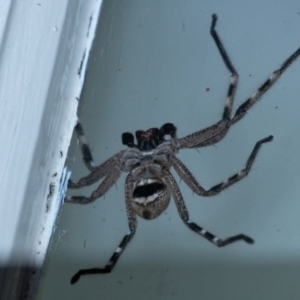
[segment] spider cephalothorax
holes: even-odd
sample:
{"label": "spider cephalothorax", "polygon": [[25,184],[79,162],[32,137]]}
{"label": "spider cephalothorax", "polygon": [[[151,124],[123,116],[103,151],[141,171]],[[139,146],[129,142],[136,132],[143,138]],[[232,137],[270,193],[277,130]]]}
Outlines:
{"label": "spider cephalothorax", "polygon": [[[100,165],[95,167],[94,162],[80,123],[76,125],[75,130],[79,139],[84,161],[91,173],[81,179],[76,183],[69,181],[68,188],[78,188],[92,184],[102,179],[100,185],[89,197],[83,196],[67,196],[64,202],[83,204],[91,203],[106,193],[120,177],[121,172],[128,173],[125,183],[125,199],[129,230],[110,259],[107,265],[103,268],[84,269],[77,272],[71,279],[71,283],[75,283],[82,275],[106,273],[111,272],[122,253],[136,232],[137,224],[137,215],[146,219],[152,219],[160,215],[167,207],[172,196],[174,200],[180,217],[188,228],[209,241],[217,247],[222,247],[237,241],[242,240],[249,244],[254,243],[253,239],[242,233],[222,240],[204,229],[191,220],[182,195],[174,177],[171,173],[172,167],[180,177],[191,189],[197,195],[206,197],[215,195],[247,176],[262,144],[272,140],[272,136],[259,140],[254,147],[243,169],[223,182],[218,184],[207,190],[202,187],[189,170],[176,156],[180,149],[197,148],[213,145],[223,139],[232,125],[239,121],[258,100],[276,81],[281,75],[297,58],[300,54],[300,48],[287,58],[279,69],[275,70],[267,80],[245,102],[240,105],[232,117],[232,111],[235,92],[237,87],[238,75],[227,54],[215,28],[217,20],[217,16],[213,14],[210,32],[227,68],[231,73],[230,81],[222,119],[211,126],[181,138],[176,138],[176,127],[170,123],[164,124],[160,129],[152,128],[146,131],[140,130],[136,132],[137,145],[135,144],[133,134],[127,132],[122,134],[122,141],[128,148],[119,152]],[[169,135],[169,139],[164,138]]]}
{"label": "spider cephalothorax", "polygon": [[123,144],[128,146],[129,147],[135,147],[142,151],[149,151],[156,148],[158,145],[165,141],[164,136],[169,135],[174,138],[176,135],[176,127],[171,123],[165,123],[160,129],[156,128],[152,128],[147,130],[147,131],[140,130],[136,131],[136,133],[137,145],[134,144],[134,137],[132,133],[128,133],[128,132],[122,134],[122,142]]}

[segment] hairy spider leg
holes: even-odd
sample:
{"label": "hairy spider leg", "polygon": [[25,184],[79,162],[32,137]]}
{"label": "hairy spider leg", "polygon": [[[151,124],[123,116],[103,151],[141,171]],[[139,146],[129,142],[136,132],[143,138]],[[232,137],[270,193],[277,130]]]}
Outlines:
{"label": "hairy spider leg", "polygon": [[210,30],[211,36],[212,36],[224,62],[227,68],[231,73],[230,79],[230,83],[227,94],[223,116],[222,118],[225,120],[229,120],[231,116],[232,109],[233,103],[234,98],[237,87],[238,79],[238,74],[233,65],[218,35],[215,29],[215,28],[217,21],[217,15],[213,13],[212,17],[212,21]]}
{"label": "hairy spider leg", "polygon": [[[116,168],[114,168],[107,174],[96,190],[92,192],[92,193],[89,197],[83,196],[68,196],[65,198],[65,202],[71,203],[84,204],[88,204],[94,201],[98,198],[104,195],[116,182],[119,178],[121,174],[121,171]],[[74,186],[72,186],[73,182],[69,182],[68,185],[69,188],[74,188]]]}
{"label": "hairy spider leg", "polygon": [[170,189],[180,216],[183,221],[188,227],[190,229],[201,236],[205,238],[212,243],[218,247],[222,247],[237,241],[242,240],[250,244],[254,243],[254,240],[246,235],[242,234],[239,234],[225,239],[221,239],[217,237],[213,234],[207,231],[198,225],[189,218],[189,214],[184,201],[183,197],[176,181],[172,174],[167,170],[165,170],[165,175],[164,177]]}
{"label": "hairy spider leg", "polygon": [[231,117],[235,93],[238,85],[238,74],[235,69],[215,28],[217,23],[217,15],[213,13],[210,32],[221,55],[223,61],[227,68],[231,73],[230,82],[225,103],[222,119],[213,125],[179,139],[178,140],[178,149],[191,148],[199,148],[215,144],[224,138],[230,127],[232,125],[239,121],[256,102],[262,97],[264,93],[268,91],[286,70],[300,55],[300,47],[286,59],[280,68],[274,71],[268,79],[259,87],[257,91],[252,94],[252,96],[242,103],[237,109],[233,117]]}
{"label": "hairy spider leg", "polygon": [[239,106],[235,113],[234,117],[229,122],[230,126],[232,125],[241,119],[247,112],[259,99],[265,92],[270,89],[277,80],[286,70],[299,56],[300,54],[300,46],[295,52],[286,59],[280,68],[274,71],[271,75],[258,89],[255,93],[242,104]]}
{"label": "hairy spider leg", "polygon": [[255,145],[246,163],[245,168],[240,171],[227,179],[223,182],[214,186],[208,190],[206,190],[200,185],[192,174],[184,164],[176,157],[174,157],[173,167],[180,177],[191,189],[194,192],[198,195],[207,197],[216,195],[225,189],[236,183],[242,179],[247,176],[261,147],[263,143],[269,142],[273,140],[273,135],[265,138],[258,141]]}
{"label": "hairy spider leg", "polygon": [[81,269],[73,276],[71,280],[71,284],[75,283],[79,280],[81,276],[85,275],[100,274],[110,273],[113,269],[129,242],[131,241],[136,231],[137,225],[137,221],[136,214],[132,211],[130,203],[132,199],[133,190],[134,186],[134,181],[131,174],[129,174],[126,179],[125,186],[125,197],[127,217],[128,219],[129,231],[123,238],[121,242],[109,260],[108,264],[106,264],[103,268],[99,268]]}
{"label": "hairy spider leg", "polygon": [[76,132],[79,142],[80,147],[82,154],[83,160],[87,168],[91,171],[93,171],[95,164],[86,138],[81,124],[80,121],[81,120],[78,120],[76,126],[74,127],[74,131]]}

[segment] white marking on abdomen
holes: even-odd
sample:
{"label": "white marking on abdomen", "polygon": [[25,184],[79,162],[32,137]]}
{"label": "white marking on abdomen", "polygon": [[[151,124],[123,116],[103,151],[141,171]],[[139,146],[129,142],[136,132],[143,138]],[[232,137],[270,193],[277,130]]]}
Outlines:
{"label": "white marking on abdomen", "polygon": [[156,193],[153,194],[153,195],[146,197],[144,197],[134,198],[134,202],[136,202],[140,204],[145,204],[153,202],[158,198],[158,194]]}

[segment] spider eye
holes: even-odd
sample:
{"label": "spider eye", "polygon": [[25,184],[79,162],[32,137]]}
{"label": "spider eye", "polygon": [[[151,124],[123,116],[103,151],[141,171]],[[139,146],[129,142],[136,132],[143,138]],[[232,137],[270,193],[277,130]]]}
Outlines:
{"label": "spider eye", "polygon": [[138,139],[143,135],[144,131],[140,130],[139,130],[137,131],[136,132],[136,138]]}
{"label": "spider eye", "polygon": [[166,135],[170,135],[173,138],[177,137],[176,136],[176,130],[177,130],[175,126],[171,123],[167,123],[163,125],[160,129],[161,138],[162,138]]}
{"label": "spider eye", "polygon": [[134,147],[134,137],[132,133],[125,132],[127,133],[123,133],[122,136],[122,141],[123,145],[127,145],[129,147]]}
{"label": "spider eye", "polygon": [[154,149],[158,146],[159,142],[159,136],[160,132],[158,128],[151,128],[150,130],[144,131],[140,130],[136,131],[136,136],[138,144],[138,148],[142,151],[148,151]]}

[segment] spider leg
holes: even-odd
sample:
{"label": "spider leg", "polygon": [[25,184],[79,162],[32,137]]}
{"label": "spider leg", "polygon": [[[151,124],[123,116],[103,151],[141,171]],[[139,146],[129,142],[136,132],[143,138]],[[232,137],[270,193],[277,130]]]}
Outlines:
{"label": "spider leg", "polygon": [[268,142],[272,141],[273,137],[274,136],[270,136],[265,138],[258,141],[255,145],[247,161],[244,169],[237,173],[232,176],[223,182],[214,186],[208,190],[206,190],[199,184],[195,178],[188,169],[178,158],[174,157],[173,164],[174,169],[178,174],[184,181],[197,195],[204,196],[211,196],[215,195],[219,193],[223,190],[234,184],[242,179],[247,176],[250,170],[257,155],[262,144]]}
{"label": "spider leg", "polygon": [[229,126],[229,121],[222,119],[222,120],[209,127],[203,129],[199,131],[193,133],[182,138],[177,139],[177,144],[178,149],[191,148],[198,148],[207,146],[212,145],[220,141],[227,133],[229,129],[230,125]]}
{"label": "spider leg", "polygon": [[112,169],[117,168],[121,169],[121,164],[120,160],[124,152],[124,150],[122,150],[110,158],[100,165],[95,167],[94,168],[90,174],[81,178],[77,183],[72,182],[74,181],[69,180],[68,184],[68,188],[74,189],[79,188],[86,186],[91,185],[101,179],[109,173]]}
{"label": "spider leg", "polygon": [[95,166],[95,164],[92,157],[91,151],[84,133],[80,120],[78,120],[78,121],[75,127],[74,126],[74,131],[76,132],[79,142],[80,147],[82,154],[83,160],[87,168],[91,171],[93,171]]}
{"label": "spider leg", "polygon": [[226,99],[222,120],[215,124],[209,127],[202,130],[196,132],[178,140],[179,149],[186,148],[191,148],[207,146],[219,142],[226,134],[229,129],[230,125],[228,123],[231,117],[232,110],[235,93],[237,88],[238,80],[238,74],[233,65],[224,47],[218,34],[215,29],[217,21],[217,15],[213,13],[212,17],[212,21],[210,31],[212,37],[227,68],[231,73],[229,86]]}
{"label": "spider leg", "polygon": [[227,239],[222,239],[207,231],[201,227],[191,220],[189,219],[185,220],[184,218],[184,223],[193,231],[202,236],[212,243],[218,247],[222,247],[235,242],[238,241],[242,240],[249,244],[253,244],[254,240],[250,237],[244,234],[240,234],[226,238]]}
{"label": "spider leg", "polygon": [[254,240],[248,236],[243,234],[239,234],[225,239],[221,239],[217,237],[213,234],[207,231],[201,227],[191,220],[189,219],[189,215],[183,198],[179,188],[174,178],[171,173],[167,170],[165,170],[165,175],[164,177],[171,191],[178,211],[181,218],[188,228],[206,239],[218,247],[222,247],[237,241],[242,240],[250,244],[254,243]]}
{"label": "spider leg", "polygon": [[300,46],[294,53],[287,58],[279,69],[275,70],[272,74],[258,89],[254,94],[243,103],[239,106],[235,113],[234,117],[230,120],[229,124],[230,126],[232,125],[241,119],[254,104],[258,101],[261,96],[271,88],[278,79],[291,64],[299,57],[300,53]]}
{"label": "spider leg", "polygon": [[232,109],[233,103],[234,98],[237,87],[238,79],[238,74],[235,69],[217,33],[215,29],[215,28],[217,21],[217,16],[218,15],[214,14],[212,16],[212,20],[210,32],[213,38],[222,58],[228,70],[231,72],[229,88],[228,89],[226,101],[224,110],[223,115],[223,119],[225,120],[229,120],[231,116]]}
{"label": "spider leg", "polygon": [[125,187],[125,196],[127,216],[128,217],[129,231],[123,238],[121,242],[109,260],[109,262],[102,268],[81,269],[73,276],[71,280],[71,284],[75,283],[79,280],[81,276],[85,275],[98,274],[103,274],[110,273],[114,267],[128,244],[132,239],[136,231],[137,225],[137,219],[135,213],[132,211],[130,202],[131,202],[132,193],[133,193],[134,182],[130,173],[126,178]]}
{"label": "spider leg", "polygon": [[123,238],[117,249],[111,257],[107,265],[103,268],[98,268],[82,269],[77,272],[71,279],[71,284],[75,284],[80,278],[81,276],[86,275],[101,274],[105,274],[110,273],[118,260],[122,253],[125,249],[127,245],[133,237],[135,233],[135,231],[129,231]]}
{"label": "spider leg", "polygon": [[90,197],[80,196],[67,196],[64,201],[70,203],[84,204],[88,204],[94,201],[98,198],[104,195],[114,184],[119,178],[121,174],[121,171],[116,168],[113,169],[113,170],[109,172],[96,190],[91,193]]}
{"label": "spider leg", "polygon": [[193,133],[185,137],[178,139],[177,140],[178,149],[189,148],[196,148],[208,146],[219,142],[227,133],[231,125],[232,125],[239,121],[247,112],[273,85],[286,70],[300,55],[300,48],[299,48],[287,58],[279,69],[274,71],[270,77],[262,84],[254,94],[238,107],[233,117],[231,118],[234,97],[238,81],[238,74],[230,60],[228,55],[215,29],[217,20],[217,16],[213,13],[210,32],[214,40],[224,62],[227,68],[231,73],[229,89],[228,90],[222,119],[214,125]]}

